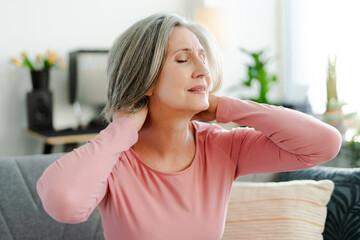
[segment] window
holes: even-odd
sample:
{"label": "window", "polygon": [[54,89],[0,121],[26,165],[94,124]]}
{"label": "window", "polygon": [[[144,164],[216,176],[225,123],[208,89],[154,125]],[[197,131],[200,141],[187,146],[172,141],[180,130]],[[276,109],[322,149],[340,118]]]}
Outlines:
{"label": "window", "polygon": [[286,71],[285,98],[290,101],[292,95],[298,88],[307,89],[308,99],[313,109],[314,113],[320,114],[324,112],[326,107],[326,86],[328,57],[333,58],[336,54],[337,86],[339,101],[343,101],[347,103],[346,110],[360,112],[360,75],[357,73],[360,66],[360,32],[358,31],[360,20],[360,16],[358,13],[360,9],[360,2],[355,0],[320,0],[316,1],[306,0],[294,0],[292,1],[284,1],[284,5],[285,46],[285,67]]}

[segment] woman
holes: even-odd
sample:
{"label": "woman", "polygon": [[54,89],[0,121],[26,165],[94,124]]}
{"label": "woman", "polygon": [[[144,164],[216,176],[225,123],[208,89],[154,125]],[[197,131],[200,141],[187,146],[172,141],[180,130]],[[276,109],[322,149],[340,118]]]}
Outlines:
{"label": "woman", "polygon": [[[86,221],[95,207],[99,206],[105,239],[221,239],[232,182],[239,176],[253,173],[297,170],[311,167],[331,159],[338,153],[341,142],[341,138],[337,130],[309,116],[293,110],[213,95],[221,80],[221,69],[211,37],[204,28],[173,15],[157,14],[136,23],[121,35],[111,49],[108,64],[108,103],[104,111],[106,118],[111,122],[107,128],[86,144],[59,159],[48,168],[38,181],[37,189],[45,209],[53,218],[61,222],[76,223]],[[233,122],[254,128],[238,128],[228,132],[214,124],[191,121],[195,119],[222,122]]]}

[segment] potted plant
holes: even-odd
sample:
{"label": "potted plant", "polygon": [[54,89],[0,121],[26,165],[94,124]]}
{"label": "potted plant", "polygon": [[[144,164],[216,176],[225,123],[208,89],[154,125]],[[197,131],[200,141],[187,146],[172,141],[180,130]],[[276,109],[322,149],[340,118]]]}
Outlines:
{"label": "potted plant", "polygon": [[337,91],[337,85],[336,62],[336,55],[332,61],[330,57],[328,59],[328,71],[326,84],[327,90],[327,97],[326,110],[322,116],[322,120],[338,129],[343,136],[346,132],[352,126],[350,126],[356,117],[356,112],[345,113],[342,108],[347,104],[339,99]]}
{"label": "potted plant", "polygon": [[9,60],[18,67],[26,67],[31,71],[31,75],[32,83],[34,90],[43,89],[48,89],[49,83],[49,71],[56,68],[65,69],[65,64],[62,59],[62,58],[57,56],[56,52],[49,50],[44,55],[38,54],[34,60],[31,60],[28,56],[27,52],[23,51],[21,54],[21,58],[12,58]]}
{"label": "potted plant", "polygon": [[359,168],[360,166],[360,127],[358,130],[353,136],[351,140],[347,145],[347,146],[351,153],[350,163],[350,167],[357,168]]}
{"label": "potted plant", "polygon": [[277,81],[277,77],[267,72],[266,67],[270,59],[265,59],[264,54],[264,49],[257,52],[252,52],[242,48],[240,50],[247,55],[252,58],[252,62],[249,64],[247,64],[247,72],[248,78],[243,84],[244,86],[251,87],[254,80],[258,81],[260,85],[259,94],[257,98],[252,98],[253,101],[260,103],[269,103],[268,98],[267,100],[267,95],[273,83]]}

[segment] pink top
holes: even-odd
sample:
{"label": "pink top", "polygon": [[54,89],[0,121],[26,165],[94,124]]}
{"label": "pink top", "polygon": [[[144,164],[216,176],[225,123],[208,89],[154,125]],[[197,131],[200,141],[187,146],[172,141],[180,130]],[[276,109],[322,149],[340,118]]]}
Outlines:
{"label": "pink top", "polygon": [[249,126],[253,128],[238,128],[228,131],[215,124],[210,124],[193,121],[196,140],[196,153],[192,164],[185,170],[175,173],[162,173],[152,168],[142,161],[131,147],[138,140],[138,133],[135,124],[128,118],[118,118],[91,141],[59,159],[47,168],[37,183],[37,189],[45,209],[53,218],[61,222],[76,223],[85,221],[97,205],[101,214],[105,239],[154,239],[159,240],[220,239],[223,232],[226,213],[232,183],[238,176],[253,173],[296,170],[308,168],[331,159],[338,153],[341,143],[341,137],[336,129],[312,117],[293,110],[224,97],[219,100],[216,118],[218,122],[235,122],[243,126]]}

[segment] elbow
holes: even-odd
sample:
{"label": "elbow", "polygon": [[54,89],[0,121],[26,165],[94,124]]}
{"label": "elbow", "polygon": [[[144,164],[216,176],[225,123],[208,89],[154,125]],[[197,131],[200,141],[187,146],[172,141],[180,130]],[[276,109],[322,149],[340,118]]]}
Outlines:
{"label": "elbow", "polygon": [[54,219],[59,222],[72,224],[84,222],[88,219],[89,214],[81,212],[81,207],[76,200],[76,195],[73,194],[66,189],[63,191],[59,189],[50,188],[44,189],[38,180],[37,186],[37,190],[41,200],[44,210]]}
{"label": "elbow", "polygon": [[330,160],[336,157],[339,152],[342,145],[342,135],[340,133],[337,129],[333,128],[334,134],[331,135],[333,136],[329,138],[329,145],[331,146],[329,150],[330,150],[328,155],[329,159]]}
{"label": "elbow", "polygon": [[336,128],[332,127],[331,126],[331,131],[325,139],[325,142],[327,147],[325,153],[325,155],[326,161],[330,160],[336,157],[340,150],[342,143],[342,137],[340,133]]}
{"label": "elbow", "polygon": [[319,164],[326,162],[336,157],[338,154],[340,150],[342,143],[342,137],[340,133],[336,128],[332,127],[331,128],[329,132],[329,133],[325,135],[322,139],[324,148],[320,154],[319,159]]}

